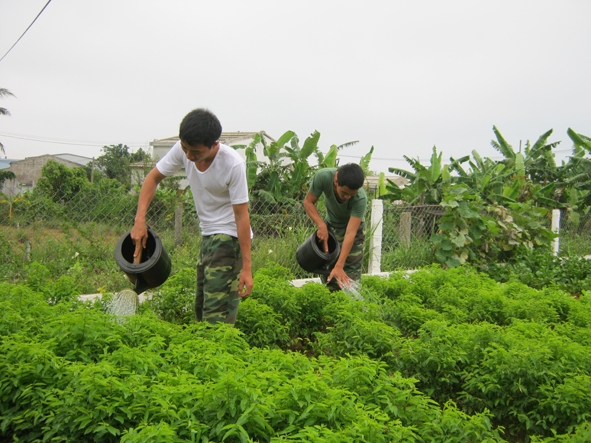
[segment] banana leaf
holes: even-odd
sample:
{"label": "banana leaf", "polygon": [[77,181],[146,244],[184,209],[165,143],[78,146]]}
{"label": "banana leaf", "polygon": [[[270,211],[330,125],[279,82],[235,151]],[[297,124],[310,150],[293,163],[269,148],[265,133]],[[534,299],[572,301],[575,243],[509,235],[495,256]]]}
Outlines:
{"label": "banana leaf", "polygon": [[570,128],[568,128],[567,133],[568,135],[577,147],[580,147],[590,152],[591,152],[591,140],[587,137],[577,133],[573,130]]}
{"label": "banana leaf", "polygon": [[254,148],[249,146],[245,151],[247,179],[248,188],[251,189],[255,183],[257,174],[258,166],[257,157]]}
{"label": "banana leaf", "polygon": [[[323,159],[323,163],[325,167],[336,167],[336,164],[338,149],[336,145],[332,145],[326,155]],[[319,159],[319,163],[321,163],[320,160],[320,156]]]}
{"label": "banana leaf", "polygon": [[369,169],[369,166],[374,149],[373,145],[367,154],[366,154],[360,159],[360,163],[359,164],[363,171],[367,174]]}
{"label": "banana leaf", "polygon": [[300,159],[303,160],[308,158],[317,148],[317,146],[320,135],[319,131],[314,131],[305,141],[303,146],[300,152]]}
{"label": "banana leaf", "polygon": [[493,131],[497,139],[498,143],[493,142],[492,140],[491,145],[496,149],[507,159],[515,159],[515,153],[512,147],[503,137],[497,128],[493,125]]}
{"label": "banana leaf", "polygon": [[512,184],[504,187],[502,193],[503,197],[511,201],[516,201],[516,200],[519,195],[521,188],[521,184],[519,180],[515,180]]}
{"label": "banana leaf", "polygon": [[441,162],[442,152],[438,156],[436,151],[436,147],[434,145],[433,152],[431,158],[431,163],[428,169],[428,183],[432,185],[436,183],[441,175]]}
{"label": "banana leaf", "polygon": [[[530,151],[535,157],[537,151],[540,150],[544,150],[550,148],[551,150],[552,146],[552,145],[546,145],[546,142],[550,135],[552,134],[553,130],[551,129],[545,133],[541,135],[531,148]],[[556,144],[552,144],[555,145],[558,143],[554,143]]]}
{"label": "banana leaf", "polygon": [[412,183],[416,178],[416,174],[413,173],[409,171],[402,169],[393,167],[389,167],[388,170],[390,172],[398,175],[408,180]]}
{"label": "banana leaf", "polygon": [[289,130],[284,133],[284,134],[280,136],[276,143],[279,147],[283,147],[284,146],[293,138],[295,134],[293,131]]}

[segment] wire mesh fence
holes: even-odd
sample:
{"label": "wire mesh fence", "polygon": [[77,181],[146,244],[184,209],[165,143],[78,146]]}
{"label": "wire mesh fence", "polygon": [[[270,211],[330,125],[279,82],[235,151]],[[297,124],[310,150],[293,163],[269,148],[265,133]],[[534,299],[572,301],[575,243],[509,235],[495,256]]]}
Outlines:
{"label": "wire mesh fence", "polygon": [[[73,260],[77,254],[95,255],[98,260],[111,255],[119,238],[133,227],[138,197],[137,193],[122,193],[120,189],[90,187],[71,194],[68,189],[58,188],[58,192],[32,192],[5,198],[0,207],[0,253],[1,277],[18,279],[26,263],[34,262],[49,263]],[[283,203],[252,202],[250,209],[253,238],[253,265],[255,269],[275,264],[281,265],[289,269],[299,278],[310,277],[299,267],[295,258],[295,250],[314,230],[314,226],[299,202]],[[196,262],[201,234],[193,200],[191,194],[169,190],[159,191],[151,204],[147,216],[147,223],[161,238],[167,250],[174,257],[176,249],[192,248],[193,257]]]}
{"label": "wire mesh fence", "polygon": [[404,205],[384,205],[382,224],[383,222],[381,249],[381,269],[388,271],[398,269],[412,269],[435,261],[432,246],[429,241],[430,237],[437,229],[437,222],[445,210],[439,205],[408,206]]}
{"label": "wire mesh fence", "polygon": [[566,256],[591,257],[591,214],[581,215],[568,210],[560,212],[558,247],[560,255]]}
{"label": "wire mesh fence", "polygon": [[[82,251],[88,255],[104,256],[111,255],[117,240],[132,227],[137,205],[137,192],[126,193],[115,187],[97,185],[74,190],[54,185],[52,192],[34,190],[28,193],[4,198],[0,207],[0,260],[3,270],[0,274],[5,278],[17,278],[26,263],[62,261],[66,263]],[[439,205],[417,206],[394,205],[385,202],[383,212],[377,215],[369,210],[366,219],[367,233],[363,272],[367,273],[369,256],[372,248],[380,248],[381,254],[379,266],[380,270],[412,269],[435,261],[430,237],[437,229],[438,220],[445,210]],[[301,202],[276,202],[252,201],[250,205],[251,224],[254,235],[252,246],[253,270],[278,264],[287,268],[298,278],[315,277],[298,266],[294,251],[315,231],[315,226],[305,212]],[[148,211],[148,224],[161,238],[173,257],[176,248],[192,248],[191,253],[196,260],[200,238],[199,225],[191,192],[182,193],[174,190],[159,190]],[[586,218],[564,211],[561,218],[560,254],[591,255],[591,222]],[[377,220],[371,218],[380,216],[382,223],[381,243],[370,245]],[[318,205],[322,213],[322,200]]]}

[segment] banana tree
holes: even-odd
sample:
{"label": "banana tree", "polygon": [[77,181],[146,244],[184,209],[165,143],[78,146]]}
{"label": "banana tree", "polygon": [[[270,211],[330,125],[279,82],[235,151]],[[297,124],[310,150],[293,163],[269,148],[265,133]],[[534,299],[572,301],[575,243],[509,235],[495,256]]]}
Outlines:
{"label": "banana tree", "polygon": [[568,127],[567,134],[573,142],[576,148],[580,148],[587,151],[591,154],[591,137],[586,136],[575,132],[575,131]]}
{"label": "banana tree", "polygon": [[332,144],[325,156],[319,149],[316,154],[318,161],[318,168],[330,168],[337,167],[338,163],[337,157],[339,148],[339,146]]}
{"label": "banana tree", "polygon": [[[526,175],[525,168],[525,160],[523,154],[520,152],[515,152],[513,148],[503,137],[496,127],[497,126],[493,126],[493,131],[498,141],[491,140],[491,145],[501,153],[505,158],[499,162],[506,165],[509,170],[513,170],[515,180],[521,185],[525,184]],[[515,192],[504,191],[502,195],[515,195]]]}
{"label": "banana tree", "polygon": [[449,165],[446,164],[442,165],[442,153],[437,154],[436,148],[434,145],[429,167],[422,165],[418,159],[412,159],[406,156],[403,156],[415,171],[414,173],[403,169],[390,167],[389,171],[407,179],[410,183],[402,189],[388,179],[387,188],[390,194],[389,199],[399,200],[403,200],[410,204],[440,204],[444,187],[451,185],[453,181],[450,172]]}
{"label": "banana tree", "polygon": [[[488,158],[482,158],[476,150],[472,150],[472,160],[468,156],[455,160],[452,156],[450,169],[457,174],[456,182],[467,186],[471,191],[477,193],[484,199],[490,201],[492,197],[501,194],[504,184],[510,177],[512,173],[506,173],[507,166],[496,162]],[[461,165],[467,161],[470,169],[466,170]]]}
{"label": "banana tree", "polygon": [[318,150],[318,143],[320,136],[319,131],[314,131],[304,142],[303,146],[300,148],[297,137],[291,137],[291,146],[286,146],[285,149],[291,162],[288,168],[284,172],[283,180],[284,184],[284,194],[296,200],[303,200],[307,192],[308,184],[312,171],[307,159]]}
{"label": "banana tree", "polygon": [[381,172],[378,177],[378,183],[377,188],[376,195],[380,197],[385,195],[388,193],[387,184],[387,180],[389,180],[385,178],[385,173]]}
{"label": "banana tree", "polygon": [[560,141],[552,143],[547,143],[547,140],[554,130],[551,129],[540,136],[536,142],[530,148],[529,141],[526,142],[525,153],[527,174],[533,182],[546,185],[554,181],[558,178],[558,173],[555,158],[552,150],[558,146]]}
{"label": "banana tree", "polygon": [[315,153],[318,161],[318,168],[329,168],[338,167],[338,152],[342,149],[352,146],[358,143],[358,141],[352,141],[337,146],[333,144],[331,146],[326,154],[323,154],[320,149],[317,149]]}
{"label": "banana tree", "polygon": [[503,182],[501,193],[496,189],[494,193],[489,194],[488,199],[497,201],[504,204],[506,203],[525,202],[533,200],[540,206],[555,208],[563,206],[565,190],[564,169],[558,168],[552,150],[561,142],[548,143],[548,139],[553,131],[549,130],[542,134],[532,146],[527,140],[522,154],[521,149],[516,153],[512,147],[503,137],[498,129],[493,125],[493,130],[497,140],[491,141],[491,145],[505,157],[496,164],[504,165],[504,176],[500,177]]}
{"label": "banana tree", "polygon": [[[10,96],[14,97],[14,94],[13,94],[8,90],[4,88],[0,88],[0,98],[3,97]],[[2,115],[9,116],[10,114],[9,110],[5,108],[1,107],[0,108],[0,115]],[[0,152],[2,152],[2,154],[6,155],[5,152],[4,147],[2,143],[0,143]]]}
{"label": "banana tree", "polygon": [[264,138],[261,133],[258,133],[253,136],[251,141],[248,146],[244,145],[233,145],[233,149],[245,149],[246,172],[247,176],[247,182],[249,190],[251,190],[256,182],[258,168],[262,165],[257,161],[256,148],[259,144],[264,143]]}
{"label": "banana tree", "polygon": [[[248,146],[234,146],[238,149],[245,149],[248,185],[251,194],[255,200],[260,200],[272,204],[302,202],[308,190],[308,184],[316,168],[327,167],[336,167],[338,163],[337,156],[340,149],[358,143],[353,141],[342,145],[332,145],[325,156],[318,146],[320,135],[319,131],[314,131],[300,147],[299,139],[293,131],[286,131],[278,140],[268,143],[261,134],[256,134]],[[372,148],[369,153],[362,157],[361,164],[367,168],[371,159]],[[257,158],[256,147],[262,144],[264,159]],[[311,166],[309,160],[312,155],[316,156],[318,166]]]}
{"label": "banana tree", "polygon": [[8,219],[11,220],[13,216],[13,208],[15,204],[20,202],[26,199],[27,195],[25,194],[16,194],[9,196],[5,194],[0,193],[0,204],[8,204]]}
{"label": "banana tree", "polygon": [[[285,170],[289,162],[288,155],[285,151],[285,145],[297,136],[293,131],[286,131],[278,140],[269,143],[259,134],[256,135],[246,149],[245,154],[247,165],[247,177],[250,191],[255,197],[271,203],[275,203],[283,198],[283,178],[285,174]],[[256,153],[256,148],[259,143],[263,146],[263,150],[264,160],[258,160]]]}
{"label": "banana tree", "polygon": [[373,145],[368,152],[363,156],[361,158],[359,164],[363,171],[366,176],[370,174],[369,166],[374,149]]}
{"label": "banana tree", "polygon": [[565,167],[569,171],[570,177],[566,183],[571,186],[571,200],[574,207],[582,213],[588,213],[591,206],[591,158],[586,157],[586,153],[591,153],[591,137],[580,134],[568,127],[567,134],[574,144],[573,151],[573,155],[569,158],[569,162]]}

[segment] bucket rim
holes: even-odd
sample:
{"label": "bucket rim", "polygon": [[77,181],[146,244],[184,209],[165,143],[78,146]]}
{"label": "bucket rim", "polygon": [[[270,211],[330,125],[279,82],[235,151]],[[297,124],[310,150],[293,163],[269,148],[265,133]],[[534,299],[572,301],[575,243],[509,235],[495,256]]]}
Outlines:
{"label": "bucket rim", "polygon": [[[298,248],[296,252],[296,259],[301,268],[310,273],[323,274],[328,274],[326,267],[333,263],[340,254],[340,245],[334,233],[329,230],[329,236],[333,239],[335,247],[333,251],[329,253],[326,253],[319,248],[317,240],[317,231],[314,231]],[[308,261],[306,255],[306,248],[311,252],[315,259],[319,259],[325,263],[313,263]]]}
{"label": "bucket rim", "polygon": [[335,234],[329,230],[328,232],[329,236],[334,240],[335,246],[334,251],[326,253],[319,248],[317,243],[316,238],[317,231],[314,232],[310,238],[313,238],[312,245],[313,250],[321,257],[326,260],[330,260],[339,255],[340,253],[340,245],[337,239]]}
{"label": "bucket rim", "polygon": [[141,274],[151,269],[154,263],[158,261],[162,255],[164,250],[161,240],[157,234],[148,227],[148,236],[153,238],[154,242],[154,251],[150,258],[143,262],[136,264],[128,261],[123,257],[122,250],[123,243],[129,238],[132,230],[128,231],[120,237],[117,243],[115,251],[115,259],[118,265],[123,272],[129,274]]}

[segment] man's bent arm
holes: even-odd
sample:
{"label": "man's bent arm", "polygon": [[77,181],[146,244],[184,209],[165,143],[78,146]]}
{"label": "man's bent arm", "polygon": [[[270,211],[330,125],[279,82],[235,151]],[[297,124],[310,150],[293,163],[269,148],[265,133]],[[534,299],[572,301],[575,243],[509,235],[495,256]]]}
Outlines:
{"label": "man's bent arm", "polygon": [[166,177],[160,173],[156,167],[154,167],[145,178],[141,188],[138,200],[138,205],[134,222],[134,225],[131,231],[131,237],[136,247],[134,254],[134,258],[138,254],[141,248],[145,248],[148,237],[146,222],[146,216],[149,206],[155,195],[158,184]]}
{"label": "man's bent arm", "polygon": [[241,297],[247,297],[252,291],[253,286],[252,273],[251,248],[251,232],[250,219],[248,209],[248,203],[244,203],[242,204],[232,205],[236,222],[238,239],[242,257],[242,270],[240,275],[238,291]]}
{"label": "man's bent arm", "polygon": [[309,191],[308,192],[303,203],[304,208],[306,212],[318,228],[317,236],[319,240],[323,242],[324,250],[325,253],[328,253],[328,230],[327,226],[325,222],[320,215],[317,209],[316,204],[319,198],[315,196]]}
{"label": "man's bent arm", "polygon": [[346,230],[339,256],[331,273],[327,279],[329,281],[335,276],[339,282],[347,282],[351,279],[346,274],[344,270],[344,266],[353,245],[355,237],[361,223],[362,219],[357,217],[350,217]]}

